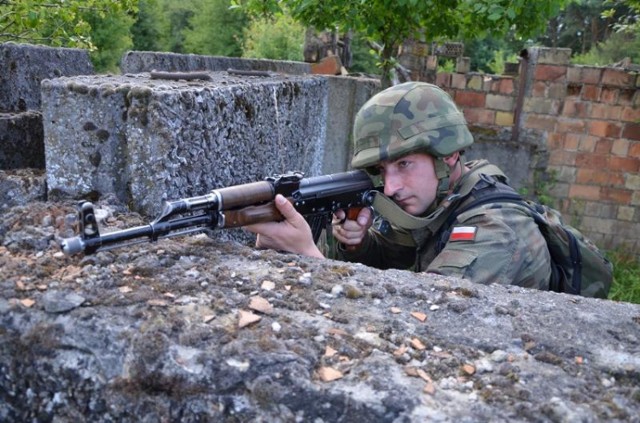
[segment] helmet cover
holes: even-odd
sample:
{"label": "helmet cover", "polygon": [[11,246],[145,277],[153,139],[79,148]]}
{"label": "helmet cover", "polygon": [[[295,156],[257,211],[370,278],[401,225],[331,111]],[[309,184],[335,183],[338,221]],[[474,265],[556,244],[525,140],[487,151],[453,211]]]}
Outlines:
{"label": "helmet cover", "polygon": [[364,168],[375,173],[375,166],[385,160],[394,160],[405,155],[416,152],[424,152],[435,157],[445,157],[464,149],[473,143],[473,138],[467,126],[466,120],[449,95],[442,89],[434,85],[422,82],[407,82],[389,88],[377,94],[365,103],[356,115],[354,126],[354,155],[351,167],[358,169]]}

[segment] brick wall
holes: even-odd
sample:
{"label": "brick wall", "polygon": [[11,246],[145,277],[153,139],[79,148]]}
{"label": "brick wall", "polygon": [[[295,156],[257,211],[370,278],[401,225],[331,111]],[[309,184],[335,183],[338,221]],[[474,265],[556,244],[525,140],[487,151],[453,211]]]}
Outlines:
{"label": "brick wall", "polygon": [[435,83],[448,91],[463,111],[471,127],[509,129],[513,143],[530,143],[533,138],[541,144],[540,153],[546,155],[545,178],[552,183],[544,190],[556,200],[554,206],[563,212],[566,221],[580,229],[601,247],[607,249],[621,247],[637,253],[640,249],[640,90],[640,77],[636,72],[617,68],[569,65],[571,50],[537,48],[523,51],[519,72],[512,76],[487,75],[474,73],[437,73]]}

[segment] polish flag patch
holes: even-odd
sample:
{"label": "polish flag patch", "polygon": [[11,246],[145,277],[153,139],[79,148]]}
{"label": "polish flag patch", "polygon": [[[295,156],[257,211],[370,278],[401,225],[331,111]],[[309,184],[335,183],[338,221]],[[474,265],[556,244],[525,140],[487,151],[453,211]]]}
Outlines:
{"label": "polish flag patch", "polygon": [[469,226],[462,226],[460,227],[454,227],[452,231],[450,236],[449,241],[474,241],[477,231],[477,227]]}

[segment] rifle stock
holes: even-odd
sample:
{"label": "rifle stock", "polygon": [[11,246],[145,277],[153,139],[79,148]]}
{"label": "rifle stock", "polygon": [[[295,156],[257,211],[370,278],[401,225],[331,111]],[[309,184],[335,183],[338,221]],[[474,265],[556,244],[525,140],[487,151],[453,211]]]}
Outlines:
{"label": "rifle stock", "polygon": [[304,178],[300,172],[294,172],[267,178],[261,181],[221,188],[204,195],[165,202],[162,213],[149,224],[101,234],[92,202],[79,203],[78,212],[80,234],[74,237],[63,239],[60,244],[62,251],[69,256],[80,253],[90,254],[139,242],[154,242],[158,239],[214,229],[234,228],[256,223],[284,220],[273,202],[276,194],[283,194],[309,222],[316,242],[334,212],[340,209],[346,210],[371,206],[374,193],[381,188],[374,187],[367,173],[358,170],[314,177]]}

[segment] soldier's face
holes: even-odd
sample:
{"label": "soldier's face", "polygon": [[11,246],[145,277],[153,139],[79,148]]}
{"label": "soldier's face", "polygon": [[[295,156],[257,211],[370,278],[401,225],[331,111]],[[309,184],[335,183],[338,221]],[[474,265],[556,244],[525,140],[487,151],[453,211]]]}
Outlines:
{"label": "soldier's face", "polygon": [[435,200],[438,182],[435,170],[434,158],[424,153],[413,153],[392,161],[384,161],[378,166],[384,183],[384,194],[391,198],[405,211],[413,215],[420,215],[426,211]]}

